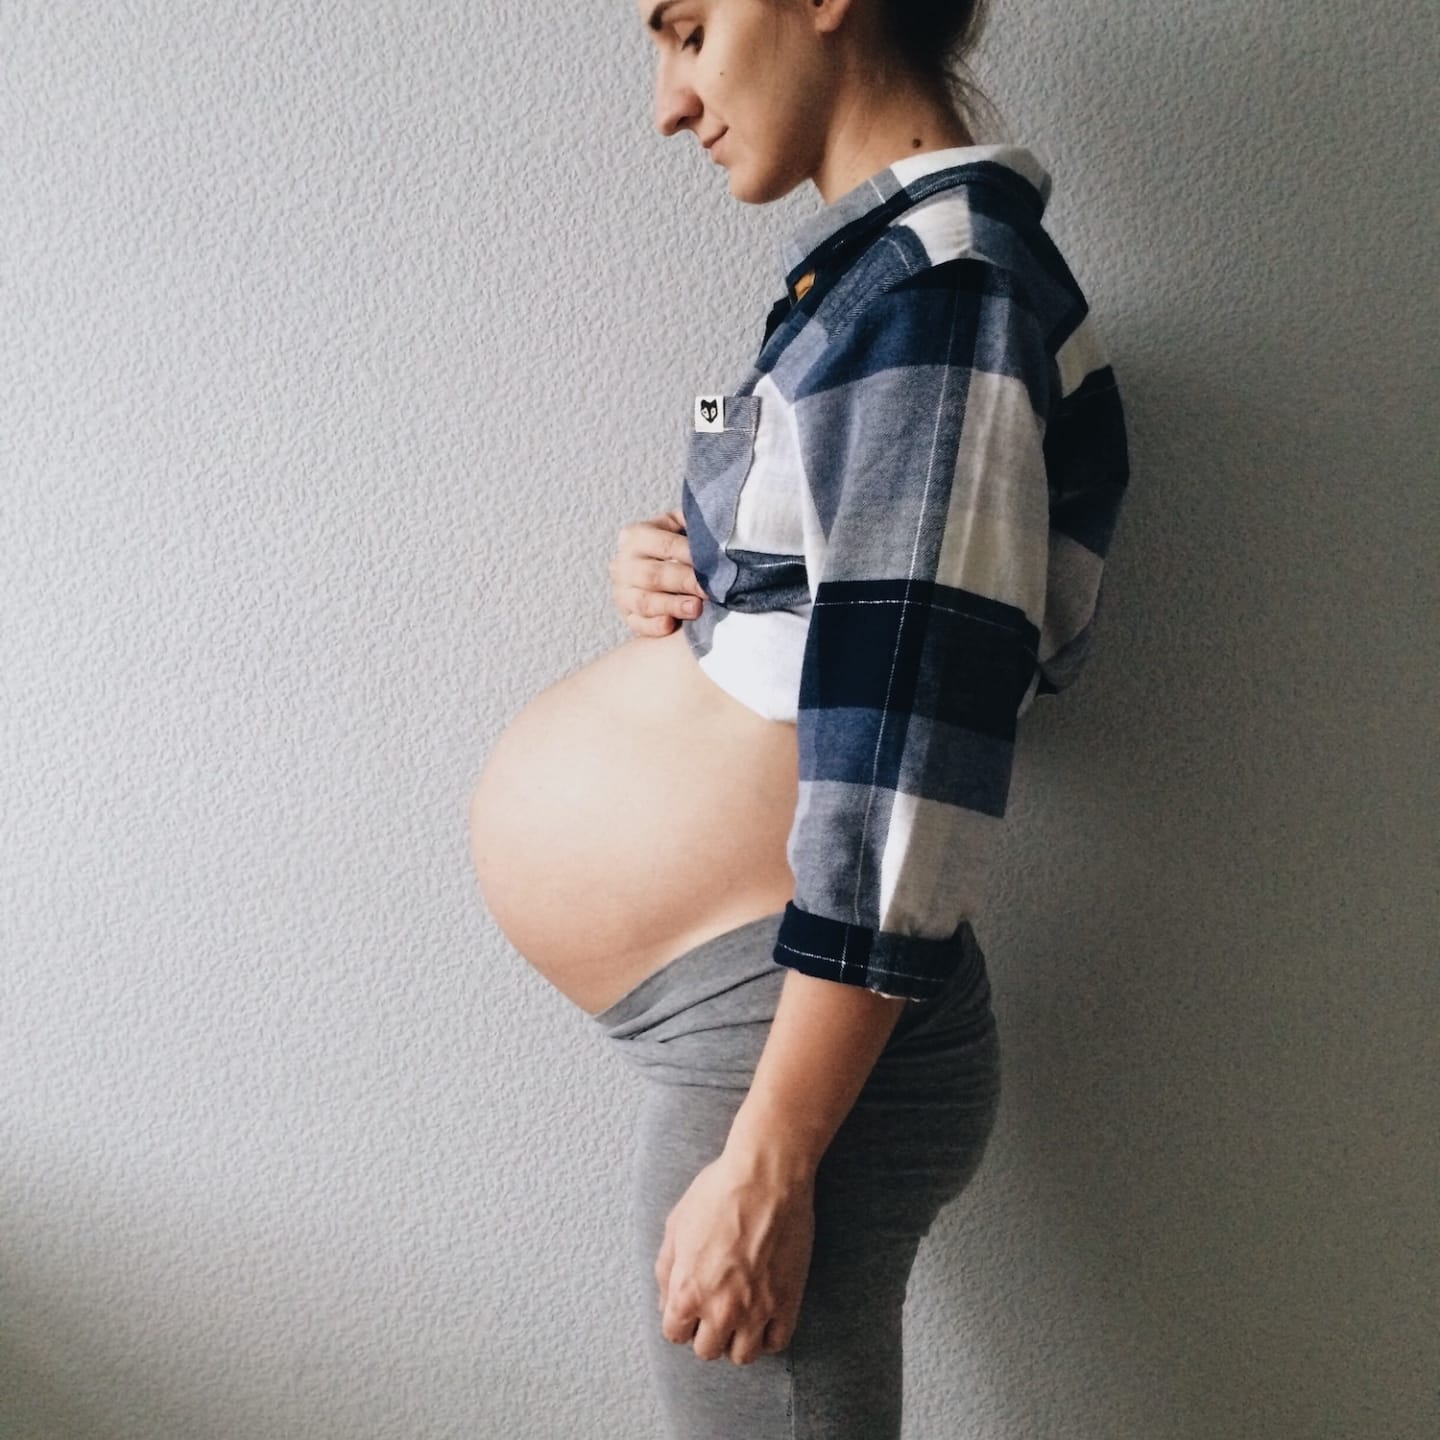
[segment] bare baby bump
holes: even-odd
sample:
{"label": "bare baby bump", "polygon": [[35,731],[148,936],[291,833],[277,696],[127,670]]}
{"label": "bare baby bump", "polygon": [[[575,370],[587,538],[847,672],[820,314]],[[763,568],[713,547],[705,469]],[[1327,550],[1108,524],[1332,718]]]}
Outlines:
{"label": "bare baby bump", "polygon": [[664,637],[634,637],[540,692],[511,722],[491,750],[470,801],[471,854],[485,905],[511,944],[558,989],[588,1013],[598,1013],[669,959],[723,931],[781,909],[794,891],[785,850],[799,792],[795,725],[758,716],[703,674],[679,628]]}

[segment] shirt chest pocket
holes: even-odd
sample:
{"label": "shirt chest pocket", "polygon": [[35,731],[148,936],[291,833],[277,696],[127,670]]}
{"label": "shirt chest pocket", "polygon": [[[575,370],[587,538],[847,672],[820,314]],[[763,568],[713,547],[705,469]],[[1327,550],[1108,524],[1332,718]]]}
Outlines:
{"label": "shirt chest pocket", "polygon": [[719,396],[723,428],[710,430],[692,429],[688,445],[681,505],[693,567],[700,584],[712,601],[723,604],[736,578],[737,568],[725,550],[733,531],[739,495],[753,463],[761,399],[752,393]]}

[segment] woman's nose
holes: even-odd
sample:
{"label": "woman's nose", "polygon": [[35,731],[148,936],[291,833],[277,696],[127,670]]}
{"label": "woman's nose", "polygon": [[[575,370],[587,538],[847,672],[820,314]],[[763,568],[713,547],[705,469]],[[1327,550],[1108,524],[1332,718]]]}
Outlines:
{"label": "woman's nose", "polygon": [[655,119],[657,129],[662,135],[669,136],[684,128],[686,120],[694,120],[700,112],[701,107],[697,95],[690,87],[679,85],[667,85],[662,82],[657,86]]}

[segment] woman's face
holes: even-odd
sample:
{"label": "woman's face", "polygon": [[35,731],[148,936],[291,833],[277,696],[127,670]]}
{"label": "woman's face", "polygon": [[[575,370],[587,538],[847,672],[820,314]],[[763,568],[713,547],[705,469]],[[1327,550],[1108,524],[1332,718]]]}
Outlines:
{"label": "woman's face", "polygon": [[[709,152],[712,160],[727,169],[731,194],[756,204],[780,197],[814,174],[823,159],[830,85],[821,27],[833,29],[835,5],[818,7],[768,0],[637,0],[641,21],[656,49],[656,126],[665,136],[689,129],[700,143],[719,141]],[[832,19],[815,24],[804,12],[813,10],[816,16],[829,11]]]}

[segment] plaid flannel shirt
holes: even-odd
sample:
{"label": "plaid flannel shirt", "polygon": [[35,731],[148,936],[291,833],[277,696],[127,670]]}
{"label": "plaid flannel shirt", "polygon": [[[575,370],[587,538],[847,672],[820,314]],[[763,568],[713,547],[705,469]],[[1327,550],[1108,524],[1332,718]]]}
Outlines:
{"label": "plaid flannel shirt", "polygon": [[785,243],[786,293],[770,311],[758,360],[731,392],[696,397],[681,499],[691,557],[708,603],[682,626],[699,664],[714,681],[760,714],[798,724],[799,799],[786,851],[796,883],[779,928],[773,959],[782,967],[916,1001],[933,1000],[961,965],[965,933],[979,913],[1009,790],[1017,721],[1037,695],[1054,695],[1074,681],[1090,647],[1105,560],[1128,481],[1127,433],[1117,384],[1079,286],[1041,223],[1052,181],[1031,151],[1016,145],[955,147],[902,158],[807,218]]}

